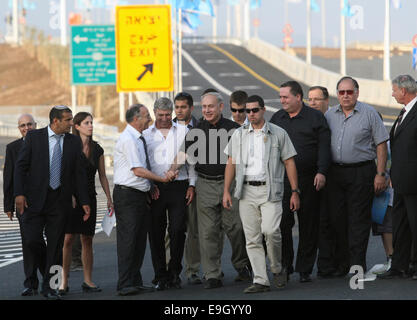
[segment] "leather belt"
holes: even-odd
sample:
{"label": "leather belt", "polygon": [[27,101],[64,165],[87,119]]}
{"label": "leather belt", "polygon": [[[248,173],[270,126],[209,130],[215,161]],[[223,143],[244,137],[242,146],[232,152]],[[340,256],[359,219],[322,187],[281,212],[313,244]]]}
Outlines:
{"label": "leather belt", "polygon": [[215,176],[211,176],[200,173],[198,173],[198,177],[200,177],[207,180],[218,181],[224,180],[224,175]]}
{"label": "leather belt", "polygon": [[119,189],[132,191],[136,192],[145,193],[147,193],[140,190],[130,187],[122,185],[117,185],[116,183],[115,187]]}
{"label": "leather belt", "polygon": [[374,160],[370,160],[361,162],[353,163],[333,163],[333,165],[344,168],[350,168],[361,167],[367,165],[368,165],[374,162]]}
{"label": "leather belt", "polygon": [[244,181],[243,185],[244,184],[247,184],[253,186],[259,186],[266,185],[266,182],[264,181]]}

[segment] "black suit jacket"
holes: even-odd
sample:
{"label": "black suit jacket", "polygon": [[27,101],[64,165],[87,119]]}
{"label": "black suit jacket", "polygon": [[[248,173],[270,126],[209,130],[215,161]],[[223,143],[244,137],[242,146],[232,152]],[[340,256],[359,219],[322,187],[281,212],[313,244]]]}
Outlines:
{"label": "black suit jacket", "polygon": [[[14,196],[25,195],[29,210],[36,212],[40,212],[44,206],[48,192],[49,182],[49,168],[50,164],[48,128],[46,127],[41,129],[29,131],[26,137],[16,163],[14,177]],[[80,138],[68,133],[64,135],[61,171],[61,187],[60,200],[64,209],[70,209],[71,205],[72,195],[75,195],[81,205],[89,204],[87,188],[87,181],[85,169],[81,164],[82,150],[82,146]]]}
{"label": "black suit jacket", "polygon": [[6,146],[6,154],[4,167],[3,174],[3,182],[4,204],[4,212],[14,212],[14,198],[13,193],[14,195],[13,184],[13,179],[15,164],[17,160],[19,152],[23,144],[23,138],[14,141],[10,143]]}
{"label": "black suit jacket", "polygon": [[397,119],[391,129],[390,136],[391,160],[391,178],[394,190],[401,194],[417,194],[417,103],[416,103],[398,127],[394,136],[394,130],[399,119]]}

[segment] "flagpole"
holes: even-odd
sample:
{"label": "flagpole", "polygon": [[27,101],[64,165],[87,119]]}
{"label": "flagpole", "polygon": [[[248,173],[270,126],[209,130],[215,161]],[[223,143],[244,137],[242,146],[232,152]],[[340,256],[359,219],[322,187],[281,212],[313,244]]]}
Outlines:
{"label": "flagpole", "polygon": [[345,15],[341,12],[344,8],[344,0],[340,0],[340,6],[341,14],[340,12],[341,17],[340,34],[340,51],[341,49],[340,58],[340,71],[341,75],[346,75],[346,42],[345,35],[346,37],[345,26]]}
{"label": "flagpole", "polygon": [[212,22],[212,33],[213,43],[216,43],[217,33],[217,17],[218,7],[216,3],[214,3],[213,6],[214,16]]}
{"label": "flagpole", "polygon": [[306,62],[307,64],[311,64],[311,0],[307,0],[306,2],[307,8],[307,24],[306,43]]}
{"label": "flagpole", "polygon": [[182,92],[182,10],[183,9],[179,8],[178,13],[178,21],[179,19],[178,26],[178,92]]}
{"label": "flagpole", "polygon": [[239,3],[235,5],[235,24],[234,22],[236,33],[236,38],[239,39],[241,38],[241,4]]}
{"label": "flagpole", "polygon": [[321,7],[322,13],[321,17],[322,35],[322,47],[326,47],[326,33],[325,10],[325,0],[321,0]]}
{"label": "flagpole", "polygon": [[385,0],[385,18],[384,39],[384,58],[383,75],[383,79],[386,80],[390,80],[390,27],[390,0]]}
{"label": "flagpole", "polygon": [[66,17],[66,0],[61,0],[60,5],[60,22],[61,40],[61,46],[66,46],[67,44],[67,40],[66,35],[67,37],[66,26],[66,22],[67,24]]}
{"label": "flagpole", "polygon": [[249,41],[250,37],[250,13],[249,0],[245,0],[244,3],[244,41],[247,42]]}

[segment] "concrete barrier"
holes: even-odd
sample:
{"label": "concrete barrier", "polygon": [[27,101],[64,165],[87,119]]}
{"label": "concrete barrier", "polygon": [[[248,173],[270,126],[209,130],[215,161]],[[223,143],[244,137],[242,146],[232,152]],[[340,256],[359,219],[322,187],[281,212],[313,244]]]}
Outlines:
{"label": "concrete barrier", "polygon": [[[328,88],[329,92],[332,96],[336,96],[336,86],[337,82],[343,75],[318,67],[314,65],[308,64],[304,61],[288,54],[283,50],[273,45],[259,39],[253,38],[244,45],[248,51],[267,62],[286,74],[291,79],[302,82],[309,86],[320,85]],[[354,77],[359,82],[360,92],[359,100],[374,105],[396,108],[402,108],[391,95],[392,90],[390,81],[381,81]]]}

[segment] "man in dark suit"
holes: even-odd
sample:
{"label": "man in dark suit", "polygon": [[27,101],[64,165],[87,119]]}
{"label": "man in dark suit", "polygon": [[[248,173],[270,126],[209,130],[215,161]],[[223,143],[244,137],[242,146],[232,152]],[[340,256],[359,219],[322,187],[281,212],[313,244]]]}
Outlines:
{"label": "man in dark suit", "polygon": [[[6,146],[6,154],[3,175],[4,210],[4,211],[12,222],[15,209],[14,203],[13,188],[13,176],[16,162],[25,138],[28,131],[36,129],[36,123],[32,115],[28,114],[22,114],[18,119],[18,128],[22,136],[22,138],[15,140]],[[25,288],[22,292],[22,296],[31,296],[37,294],[39,282],[37,275],[38,268],[42,275],[44,270],[44,264],[42,259],[40,260],[41,264],[37,263],[33,264],[28,264],[26,258],[28,250],[24,240],[24,234],[21,221],[21,215],[16,215],[19,222],[22,240],[22,248],[25,277],[24,286]],[[40,251],[43,258],[45,254],[45,244],[43,240],[39,242],[39,253]]]}
{"label": "man in dark suit", "polygon": [[[415,248],[417,244],[417,190],[416,186],[417,176],[417,85],[414,79],[408,75],[400,75],[392,81],[392,95],[397,102],[405,106],[400,113],[391,130],[390,135],[391,159],[391,179],[394,191],[394,199],[392,215],[393,223],[393,243],[394,251],[390,270],[377,276],[379,279],[388,279],[407,276],[410,259],[410,253],[413,247]],[[413,272],[412,278],[417,281],[417,272]]]}
{"label": "man in dark suit", "polygon": [[73,123],[71,110],[65,106],[55,106],[49,113],[50,125],[43,129],[28,131],[15,167],[14,178],[14,192],[16,204],[16,212],[21,215],[23,231],[25,235],[24,244],[28,248],[27,253],[28,264],[34,264],[40,256],[39,243],[43,237],[44,228],[47,240],[46,254],[43,262],[45,265],[42,289],[44,296],[49,299],[60,299],[58,293],[52,288],[55,283],[51,283],[51,266],[62,265],[62,250],[65,224],[72,205],[72,196],[76,195],[85,212],[84,221],[89,218],[90,210],[88,196],[86,188],[87,183],[84,169],[81,165],[81,155],[82,149],[81,140],[77,137],[68,133]]}

